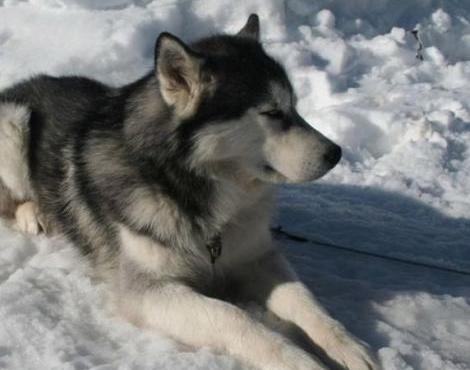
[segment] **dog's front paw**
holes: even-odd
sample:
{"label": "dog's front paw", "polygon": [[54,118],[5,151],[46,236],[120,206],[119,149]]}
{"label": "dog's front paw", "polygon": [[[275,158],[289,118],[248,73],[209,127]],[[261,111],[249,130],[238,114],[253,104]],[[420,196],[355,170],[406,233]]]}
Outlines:
{"label": "dog's front paw", "polygon": [[324,348],[327,356],[337,364],[347,370],[381,370],[382,368],[375,356],[368,347],[367,345],[351,335],[343,327],[337,327],[332,330]]}

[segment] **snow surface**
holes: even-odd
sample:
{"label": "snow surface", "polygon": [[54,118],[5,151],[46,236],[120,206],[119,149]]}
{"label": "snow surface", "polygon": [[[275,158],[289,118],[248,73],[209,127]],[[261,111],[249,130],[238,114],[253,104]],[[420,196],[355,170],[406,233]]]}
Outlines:
{"label": "snow surface", "polygon": [[[283,187],[279,195],[279,213],[276,223],[297,234],[386,255],[470,271],[470,2],[461,0],[243,0],[235,1],[203,0],[0,0],[0,89],[33,73],[84,74],[117,85],[135,80],[152,66],[153,45],[158,32],[168,30],[187,40],[220,31],[233,32],[242,26],[250,12],[257,12],[261,17],[264,46],[286,65],[299,95],[299,108],[307,120],[344,147],[345,157],[336,169],[315,185]],[[185,348],[160,335],[139,330],[113,316],[106,307],[103,288],[90,282],[72,247],[59,238],[26,237],[0,224],[0,369],[243,369],[242,365],[227,355]],[[283,248],[304,279],[330,311],[354,333],[374,346],[386,370],[470,370],[470,277],[347,253],[307,243],[283,241]],[[424,45],[422,62],[416,58],[417,42],[411,31],[416,28]]]}

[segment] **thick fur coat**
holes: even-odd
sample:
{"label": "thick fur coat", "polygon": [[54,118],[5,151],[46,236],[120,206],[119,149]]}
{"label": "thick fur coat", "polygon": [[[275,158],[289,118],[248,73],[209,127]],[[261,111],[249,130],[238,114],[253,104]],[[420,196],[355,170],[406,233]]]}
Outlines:
{"label": "thick fur coat", "polygon": [[[193,346],[207,346],[228,352],[254,367],[269,370],[312,370],[334,368],[357,370],[379,369],[369,350],[328,314],[300,281],[273,244],[269,230],[273,183],[312,181],[320,177],[336,165],[341,156],[341,149],[306,123],[295,110],[296,95],[282,66],[266,54],[259,41],[259,20],[253,14],[238,34],[213,36],[188,45],[169,33],[162,33],[156,41],[154,70],[139,80],[121,88],[113,88],[83,77],[61,77],[39,76],[20,83],[0,93],[0,156],[7,159],[0,164],[0,210],[5,217],[14,218],[20,230],[36,233],[41,229],[49,233],[61,233],[70,239],[92,263],[94,274],[108,282],[119,311],[135,324],[159,330],[180,341]],[[311,344],[311,351],[303,349],[256,320],[233,302],[257,302],[278,319],[296,328]]]}

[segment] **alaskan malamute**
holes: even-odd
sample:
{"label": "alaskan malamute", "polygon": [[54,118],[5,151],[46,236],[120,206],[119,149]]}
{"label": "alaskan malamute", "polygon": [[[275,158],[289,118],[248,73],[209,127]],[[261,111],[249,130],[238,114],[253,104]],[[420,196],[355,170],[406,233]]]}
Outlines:
{"label": "alaskan malamute", "polygon": [[[36,233],[41,230],[65,234],[90,260],[95,274],[109,281],[119,311],[133,323],[160,331],[183,343],[226,351],[249,365],[268,370],[314,370],[338,367],[353,370],[379,369],[368,349],[350,334],[322,308],[312,294],[300,281],[273,244],[269,228],[273,185],[279,183],[297,183],[315,180],[334,168],[341,156],[341,149],[305,122],[295,109],[296,96],[283,67],[265,53],[259,39],[259,19],[253,14],[238,34],[212,36],[187,45],[169,33],[161,33],[156,41],[154,70],[137,81],[117,89],[87,78],[38,76],[15,85],[0,94],[0,210],[25,232]],[[309,338],[316,350],[311,353],[256,320],[234,302],[257,302],[276,317],[298,328]]]}

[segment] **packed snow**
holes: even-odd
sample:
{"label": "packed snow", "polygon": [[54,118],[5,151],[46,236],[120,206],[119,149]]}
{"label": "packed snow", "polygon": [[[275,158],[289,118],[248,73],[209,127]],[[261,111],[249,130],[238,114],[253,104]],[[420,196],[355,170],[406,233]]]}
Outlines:
{"label": "packed snow", "polygon": [[[385,370],[470,370],[470,3],[462,0],[242,0],[238,1],[218,0],[0,0],[0,89],[35,73],[64,74],[85,74],[116,86],[134,80],[151,68],[154,42],[159,32],[168,30],[187,40],[218,32],[236,32],[252,11],[260,14],[264,47],[286,66],[297,91],[299,110],[310,123],[343,146],[344,158],[334,171],[315,184],[300,186],[283,186],[279,194],[279,211],[274,223],[297,235],[373,253],[469,272],[468,275],[436,270],[285,239],[278,240],[304,280],[336,318],[376,350]],[[185,369],[244,369],[243,365],[227,355],[184,347],[163,336],[138,329],[114,316],[106,303],[104,287],[90,281],[72,246],[60,238],[27,237],[0,223],[0,369]]]}

